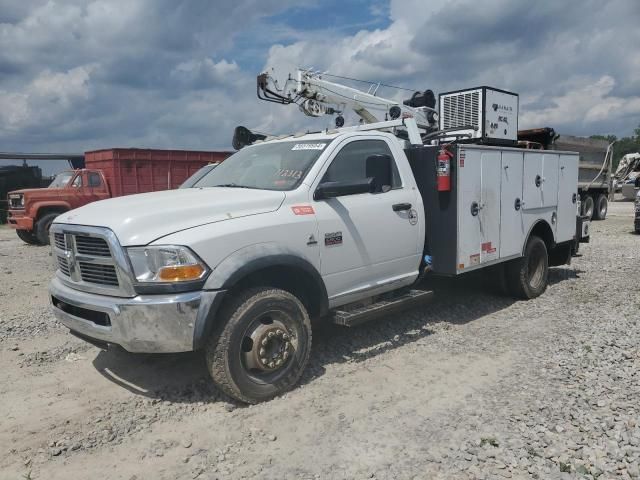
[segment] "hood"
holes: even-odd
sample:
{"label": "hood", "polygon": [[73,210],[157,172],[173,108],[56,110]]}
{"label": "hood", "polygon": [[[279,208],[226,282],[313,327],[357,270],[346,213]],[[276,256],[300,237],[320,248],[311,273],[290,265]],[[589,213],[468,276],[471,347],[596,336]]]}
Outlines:
{"label": "hood", "polygon": [[284,192],[235,188],[214,187],[216,188],[192,188],[154,192],[120,197],[91,203],[63,214],[56,218],[56,223],[107,227],[115,233],[123,246],[145,245],[159,238],[175,232],[202,225],[252,215],[266,213],[277,210],[285,198]]}
{"label": "hood", "polygon": [[27,195],[32,196],[36,194],[44,192],[48,194],[55,192],[62,189],[49,188],[47,187],[43,187],[41,188],[33,188],[16,190],[8,192],[8,195],[13,194],[22,194],[26,197]]}

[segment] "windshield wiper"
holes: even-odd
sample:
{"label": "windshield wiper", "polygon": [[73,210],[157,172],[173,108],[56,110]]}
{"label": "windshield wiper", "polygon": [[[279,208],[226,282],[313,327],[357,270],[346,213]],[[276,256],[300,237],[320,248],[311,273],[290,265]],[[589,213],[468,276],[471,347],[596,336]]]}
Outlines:
{"label": "windshield wiper", "polygon": [[228,184],[223,184],[213,185],[213,187],[219,187],[236,188],[255,189],[258,187],[254,187],[243,185],[239,185],[235,183],[226,183]]}

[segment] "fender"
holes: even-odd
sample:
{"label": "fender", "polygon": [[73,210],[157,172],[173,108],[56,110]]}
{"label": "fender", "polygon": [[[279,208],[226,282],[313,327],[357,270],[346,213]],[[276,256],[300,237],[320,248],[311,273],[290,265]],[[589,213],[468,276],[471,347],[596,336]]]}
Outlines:
{"label": "fender", "polygon": [[231,287],[242,278],[251,273],[264,268],[274,266],[287,266],[301,268],[313,278],[325,298],[327,297],[326,288],[319,272],[313,265],[298,252],[284,245],[273,243],[259,243],[239,249],[220,262],[213,270],[205,284],[204,289],[209,290],[227,289]]}
{"label": "fender", "polygon": [[29,206],[29,211],[33,213],[32,218],[36,219],[41,208],[60,207],[64,208],[66,211],[71,210],[71,206],[67,202],[59,201],[37,201]]}
{"label": "fender", "polygon": [[[552,248],[556,244],[555,235],[552,228],[546,220],[547,219],[538,219],[529,229],[522,247],[521,256],[524,256],[524,252],[529,239],[534,229],[539,228],[545,228],[551,236],[550,241],[551,239]],[[545,242],[549,239],[542,238]]]}

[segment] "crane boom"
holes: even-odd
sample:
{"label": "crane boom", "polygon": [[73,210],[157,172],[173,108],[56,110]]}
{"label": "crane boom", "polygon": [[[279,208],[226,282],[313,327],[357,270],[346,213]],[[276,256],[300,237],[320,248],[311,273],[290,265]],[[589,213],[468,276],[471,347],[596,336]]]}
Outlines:
{"label": "crane boom", "polygon": [[420,129],[427,131],[433,128],[436,122],[436,111],[434,105],[414,106],[411,101],[400,102],[376,96],[374,92],[364,92],[357,89],[324,79],[323,74],[309,70],[298,69],[295,78],[290,74],[284,85],[280,87],[276,79],[268,72],[260,74],[257,79],[257,91],[259,99],[284,104],[296,103],[305,114],[314,117],[325,115],[341,114],[347,109],[351,109],[361,118],[364,123],[374,123],[401,118],[413,118]]}

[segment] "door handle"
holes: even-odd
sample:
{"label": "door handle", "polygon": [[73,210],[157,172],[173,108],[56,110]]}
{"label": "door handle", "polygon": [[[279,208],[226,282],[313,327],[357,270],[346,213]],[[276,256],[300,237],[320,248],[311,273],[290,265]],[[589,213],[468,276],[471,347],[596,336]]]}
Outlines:
{"label": "door handle", "polygon": [[412,206],[411,203],[401,203],[397,204],[394,204],[392,207],[393,211],[397,212],[399,211],[403,211],[410,210]]}

